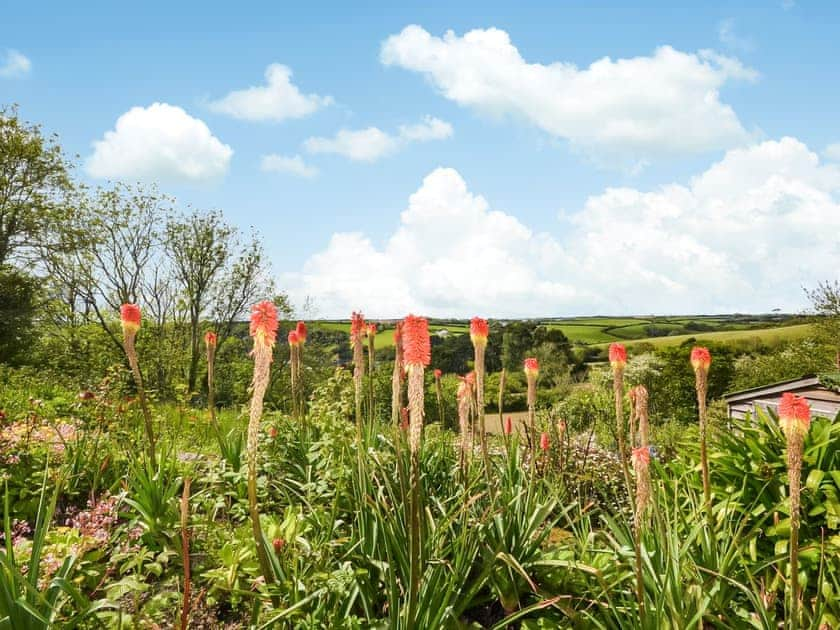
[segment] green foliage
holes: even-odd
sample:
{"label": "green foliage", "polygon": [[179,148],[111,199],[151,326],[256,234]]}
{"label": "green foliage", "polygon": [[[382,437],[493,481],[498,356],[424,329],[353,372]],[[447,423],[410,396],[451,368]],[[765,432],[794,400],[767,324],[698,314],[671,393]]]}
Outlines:
{"label": "green foliage", "polygon": [[0,328],[0,363],[17,364],[32,361],[29,351],[35,338],[35,330],[33,326],[38,304],[39,283],[37,279],[12,267],[0,266],[0,321],[4,322]]}

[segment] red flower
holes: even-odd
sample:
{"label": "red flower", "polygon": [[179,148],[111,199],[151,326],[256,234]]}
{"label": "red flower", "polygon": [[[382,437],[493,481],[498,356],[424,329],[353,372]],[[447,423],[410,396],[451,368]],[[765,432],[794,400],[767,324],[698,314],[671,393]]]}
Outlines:
{"label": "red flower", "polygon": [[435,379],[440,379],[442,376],[442,370],[438,369],[435,369],[434,371],[434,375]]}
{"label": "red flower", "polygon": [[542,431],[540,438],[540,447],[544,452],[549,450],[550,442],[548,433]]}
{"label": "red flower", "polygon": [[806,399],[795,395],[789,392],[783,394],[778,407],[779,417],[779,422],[786,436],[790,437],[794,432],[803,435],[808,431],[811,419],[810,406]]}
{"label": "red flower", "polygon": [[205,335],[204,339],[206,346],[211,347],[216,347],[217,343],[217,334],[209,330]]}
{"label": "red flower", "polygon": [[141,311],[139,305],[126,303],[121,306],[120,311],[122,328],[125,333],[136,333],[141,326]]}
{"label": "red flower", "polygon": [[280,554],[286,543],[283,538],[275,538],[272,543],[275,553]]}
{"label": "red flower", "polygon": [[298,335],[296,330],[291,330],[288,334],[288,342],[290,346],[298,346],[300,342]]}
{"label": "red flower", "polygon": [[507,416],[504,421],[504,434],[507,435],[511,435],[512,431],[512,420],[511,416]]}
{"label": "red flower", "polygon": [[256,344],[272,347],[276,340],[276,335],[278,324],[276,306],[270,301],[265,300],[260,302],[252,307],[250,325],[250,334],[254,339]]}
{"label": "red flower", "polygon": [[377,333],[377,325],[374,323],[372,323],[367,325],[367,335],[370,337],[375,337]]}
{"label": "red flower", "polygon": [[363,314],[353,311],[351,318],[351,328],[350,335],[353,342],[360,340],[366,331],[365,323]]}
{"label": "red flower", "polygon": [[527,376],[532,377],[536,377],[539,372],[539,366],[538,362],[536,358],[526,358],[524,362],[524,371]]}
{"label": "red flower", "polygon": [[645,446],[633,448],[631,456],[631,461],[634,467],[634,468],[643,467],[647,467],[650,461],[650,452],[649,447]]}
{"label": "red flower", "polygon": [[269,437],[273,439],[277,437],[278,431],[276,427],[272,426],[268,428],[268,431]]}
{"label": "red flower", "polygon": [[627,354],[625,346],[619,343],[612,343],[609,348],[609,360],[613,369],[619,369],[625,367],[627,360]]}
{"label": "red flower", "polygon": [[401,344],[402,340],[402,322],[398,322],[395,327],[393,334],[394,345],[397,346]]}
{"label": "red flower", "polygon": [[694,347],[691,352],[690,359],[691,364],[695,371],[701,370],[708,371],[712,359],[709,350],[704,347]]}
{"label": "red flower", "polygon": [[470,336],[473,344],[477,346],[486,346],[489,332],[488,324],[486,320],[478,317],[473,317],[470,323]]}
{"label": "red flower", "polygon": [[304,321],[298,321],[296,327],[296,331],[299,342],[302,344],[306,343],[307,339],[307,327]]}
{"label": "red flower", "polygon": [[408,315],[403,321],[404,361],[407,366],[415,365],[426,366],[429,364],[431,355],[430,340],[428,329],[428,323],[425,318]]}

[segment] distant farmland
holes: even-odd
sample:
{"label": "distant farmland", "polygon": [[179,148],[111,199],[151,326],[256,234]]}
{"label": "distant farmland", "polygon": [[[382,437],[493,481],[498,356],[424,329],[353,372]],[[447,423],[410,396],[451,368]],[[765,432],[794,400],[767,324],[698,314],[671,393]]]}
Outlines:
{"label": "distant farmland", "polygon": [[[811,325],[801,317],[788,315],[738,315],[652,317],[607,317],[547,318],[538,321],[549,328],[561,330],[573,344],[581,346],[600,346],[619,341],[631,346],[644,342],[659,346],[678,345],[689,339],[710,342],[731,342],[755,339],[769,344],[805,337],[811,332]],[[470,324],[465,320],[430,320],[430,329],[432,333],[455,335],[468,334]],[[393,345],[392,321],[383,321],[375,342],[377,349]],[[313,321],[310,328],[349,333],[350,321]]]}

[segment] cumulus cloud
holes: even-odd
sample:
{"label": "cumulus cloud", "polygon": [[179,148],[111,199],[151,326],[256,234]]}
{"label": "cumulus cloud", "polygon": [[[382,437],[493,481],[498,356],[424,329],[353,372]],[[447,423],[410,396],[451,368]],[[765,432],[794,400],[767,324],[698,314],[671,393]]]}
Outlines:
{"label": "cumulus cloud", "polygon": [[318,169],[305,163],[300,155],[290,156],[285,156],[277,154],[269,154],[263,156],[261,162],[261,170],[265,172],[271,172],[289,174],[305,178],[313,178],[318,175]]}
{"label": "cumulus cloud", "polygon": [[840,264],[840,244],[835,237],[840,229],[840,166],[820,163],[818,155],[793,137],[728,151],[722,159],[684,184],[671,184],[647,191],[624,187],[607,189],[589,198],[578,212],[565,214],[555,234],[535,232],[511,214],[493,209],[485,198],[470,191],[458,171],[442,167],[429,174],[409,200],[395,231],[379,246],[363,233],[339,233],[299,271],[283,278],[295,298],[313,295],[323,315],[336,318],[360,307],[373,316],[398,316],[410,311],[436,316],[468,316],[478,313],[500,316],[677,313],[796,310],[803,306],[802,286],[812,286]]}
{"label": "cumulus cloud", "polygon": [[421,123],[400,126],[397,134],[389,134],[376,127],[370,127],[359,130],[339,130],[333,138],[311,137],[304,141],[304,148],[311,153],[330,153],[344,156],[352,160],[372,162],[391,154],[410,143],[446,139],[452,135],[453,131],[451,124],[427,115]]}
{"label": "cumulus cloud", "polygon": [[309,115],[321,108],[332,104],[333,100],[330,96],[324,97],[314,94],[304,94],[291,82],[292,72],[290,68],[277,62],[268,66],[265,72],[265,85],[248,87],[247,89],[232,91],[222,98],[209,103],[209,107],[213,111],[231,116],[238,119],[252,121],[269,121],[278,122],[288,119],[301,118]]}
{"label": "cumulus cloud", "polygon": [[823,155],[826,159],[837,162],[840,162],[840,142],[829,144],[823,151]]}
{"label": "cumulus cloud", "polygon": [[102,139],[93,143],[94,152],[87,159],[85,166],[87,173],[96,178],[133,179],[156,181],[190,181],[195,182],[215,179],[224,175],[228,169],[233,150],[214,136],[204,122],[191,116],[181,108],[164,103],[155,103],[147,107],[134,107],[119,117],[113,130],[107,131]]}
{"label": "cumulus cloud", "polygon": [[18,51],[13,49],[9,49],[0,58],[0,77],[5,78],[18,78],[27,75],[31,70],[31,61],[24,55]]}
{"label": "cumulus cloud", "polygon": [[564,139],[595,157],[639,162],[664,154],[687,154],[737,146],[750,138],[732,108],[720,101],[719,89],[730,80],[755,80],[758,74],[737,60],[706,50],[689,54],[667,46],[658,47],[652,55],[616,60],[605,57],[582,69],[571,63],[560,61],[548,64],[526,62],[505,31],[493,28],[472,30],[460,37],[450,30],[438,38],[415,24],[384,40],[380,55],[381,63],[422,73],[445,97],[461,105],[495,116],[511,115],[525,119],[555,137]]}

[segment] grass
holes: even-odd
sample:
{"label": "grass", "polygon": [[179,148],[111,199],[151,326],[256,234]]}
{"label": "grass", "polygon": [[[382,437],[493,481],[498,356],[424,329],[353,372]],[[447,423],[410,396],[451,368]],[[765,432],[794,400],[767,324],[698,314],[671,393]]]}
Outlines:
{"label": "grass", "polygon": [[686,341],[693,339],[699,342],[746,342],[752,340],[756,340],[768,345],[775,345],[782,342],[804,338],[813,332],[813,326],[809,324],[796,324],[798,325],[781,326],[758,329],[748,329],[708,332],[650,338],[636,339],[625,343],[630,348],[641,343],[648,343],[656,347],[663,347],[680,345]]}

